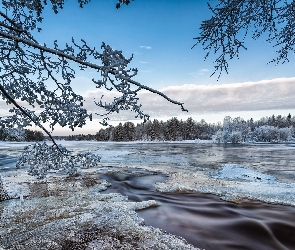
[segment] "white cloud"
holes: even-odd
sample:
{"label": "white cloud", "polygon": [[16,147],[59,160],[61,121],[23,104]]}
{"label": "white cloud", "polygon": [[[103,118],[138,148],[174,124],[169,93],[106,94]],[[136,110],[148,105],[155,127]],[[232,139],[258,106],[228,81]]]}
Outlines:
{"label": "white cloud", "polygon": [[[294,110],[295,104],[295,77],[291,78],[280,78],[268,80],[263,80],[255,82],[250,82],[216,85],[193,85],[171,86],[164,89],[160,90],[172,99],[184,103],[184,107],[188,109],[189,113],[182,112],[179,106],[171,103],[160,96],[146,91],[141,91],[138,95],[142,104],[142,110],[151,115],[151,119],[155,118],[164,120],[168,117],[176,116],[181,117],[195,116],[207,114],[212,116],[220,114],[228,115],[234,113],[238,115],[248,111],[253,114],[260,112],[258,118],[269,114],[269,112],[288,110]],[[86,92],[83,96],[85,100],[84,107],[93,113],[102,113],[94,103],[94,97],[98,102],[103,94],[103,100],[111,102],[116,94],[105,90],[97,89]],[[134,120],[135,114],[134,112],[125,111],[118,114],[114,114],[110,119],[123,121],[130,120]],[[7,113],[7,107],[3,101],[0,101],[0,113]],[[97,129],[93,122],[94,129]]]}
{"label": "white cloud", "polygon": [[201,69],[196,72],[193,72],[189,74],[192,75],[194,77],[200,76],[204,75],[210,71],[209,69],[203,68],[205,69]]}
{"label": "white cloud", "polygon": [[[269,110],[281,110],[294,109],[295,105],[295,77],[293,78],[280,78],[269,80],[265,80],[254,82],[248,82],[231,84],[215,85],[194,85],[172,86],[160,90],[172,99],[184,103],[185,108],[189,110],[188,116],[194,115],[206,112],[231,112]],[[173,104],[167,101],[158,95],[153,94],[147,91],[141,91],[138,95],[143,106],[142,109],[153,117],[170,116],[177,116],[185,114],[181,110],[179,106]],[[126,114],[126,119],[133,119],[134,113]],[[102,94],[101,90],[95,90],[97,97]],[[110,93],[105,93],[105,97],[111,100]],[[87,98],[94,95],[94,92],[88,92]]]}
{"label": "white cloud", "polygon": [[142,64],[148,64],[148,62],[142,61],[138,61]]}
{"label": "white cloud", "polygon": [[140,48],[145,49],[152,49],[152,47],[150,46],[139,46]]}

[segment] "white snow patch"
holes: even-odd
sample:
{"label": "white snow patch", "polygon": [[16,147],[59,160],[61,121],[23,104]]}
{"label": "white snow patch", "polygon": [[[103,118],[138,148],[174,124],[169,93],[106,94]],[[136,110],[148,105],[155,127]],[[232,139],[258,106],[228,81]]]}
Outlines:
{"label": "white snow patch", "polygon": [[275,178],[273,176],[265,174],[252,170],[249,169],[245,167],[236,165],[234,164],[225,164],[223,168],[217,172],[219,173],[213,177],[220,179],[242,180],[243,180],[251,182],[251,181],[263,183],[271,183],[275,182]]}
{"label": "white snow patch", "polygon": [[221,189],[223,192],[223,198],[227,200],[234,200],[238,198],[244,198],[255,199],[267,202],[291,205],[295,206],[295,183],[290,184],[279,182],[272,176],[258,172],[242,166],[231,164],[225,164],[222,169],[219,170],[217,175],[213,176],[214,178],[219,179],[225,179],[234,180],[235,184]]}

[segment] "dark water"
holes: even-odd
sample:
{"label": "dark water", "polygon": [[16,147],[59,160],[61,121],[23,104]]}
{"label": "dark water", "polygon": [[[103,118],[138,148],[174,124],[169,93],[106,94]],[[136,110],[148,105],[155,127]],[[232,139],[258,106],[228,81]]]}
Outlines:
{"label": "dark water", "polygon": [[0,154],[0,175],[2,171],[3,172],[6,172],[15,170],[15,166],[17,161],[17,157],[13,156],[11,156]]}
{"label": "dark water", "polygon": [[120,173],[109,175],[101,175],[100,178],[107,179],[112,185],[104,193],[118,192],[129,197],[130,201],[156,200],[160,206],[138,211],[139,216],[145,219],[146,225],[150,225],[156,227],[173,234],[178,235],[186,239],[188,243],[200,248],[213,249],[295,249],[295,207],[268,204],[256,201],[245,201],[240,204],[231,203],[220,200],[219,197],[210,194],[188,193],[161,193],[154,190],[153,187],[155,182],[165,181],[166,176],[159,174],[149,174],[138,172],[138,176],[126,173]]}

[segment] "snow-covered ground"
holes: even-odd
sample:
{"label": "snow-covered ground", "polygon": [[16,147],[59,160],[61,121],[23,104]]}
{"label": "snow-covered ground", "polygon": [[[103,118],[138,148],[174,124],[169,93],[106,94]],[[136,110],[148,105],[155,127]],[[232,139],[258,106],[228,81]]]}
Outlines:
{"label": "snow-covered ground", "polygon": [[[219,195],[223,199],[237,202],[247,199],[295,206],[295,144],[278,144],[218,145],[200,141],[176,142],[156,142],[152,143],[144,142],[129,143],[103,142],[80,142],[59,141],[62,145],[75,152],[90,151],[102,157],[96,168],[82,170],[85,176],[94,176],[100,173],[127,171],[131,172],[136,169],[165,173],[169,178],[164,182],[154,184],[158,191],[171,192],[194,191]],[[35,235],[30,226],[30,221],[25,219],[21,222],[14,221],[26,214],[36,213],[37,208],[50,211],[51,215],[40,216],[46,221],[55,216],[63,220],[53,220],[58,224],[50,225],[57,230],[62,230],[58,223],[62,223],[72,230],[72,223],[78,223],[81,230],[83,230],[83,225],[94,221],[100,225],[105,225],[109,222],[108,226],[111,231],[118,230],[123,234],[128,228],[139,233],[141,246],[151,246],[151,250],[163,246],[158,249],[188,249],[193,248],[179,239],[152,228],[143,226],[134,210],[156,205],[156,201],[151,201],[134,204],[127,201],[126,197],[117,194],[101,195],[98,191],[107,188],[107,183],[103,182],[89,189],[83,188],[83,180],[78,180],[72,190],[68,187],[63,188],[59,187],[63,181],[56,181],[64,177],[55,173],[50,174],[46,181],[47,185],[46,192],[61,190],[66,193],[56,197],[51,196],[27,198],[31,197],[32,185],[38,185],[42,183],[26,173],[26,169],[13,169],[17,157],[28,143],[18,143],[0,142],[0,173],[5,188],[10,196],[17,198],[22,198],[3,203],[5,208],[1,215],[3,222],[12,226],[6,228],[0,227],[1,234],[6,236],[8,241],[14,242],[11,237],[21,237],[12,233],[18,227],[28,227],[28,232]],[[90,243],[95,247],[87,249],[103,249],[113,237],[110,233],[106,238]],[[35,226],[41,230],[42,223],[34,217]],[[127,240],[124,244],[132,249],[133,245]],[[78,210],[82,205],[88,212]],[[118,225],[118,218],[123,220]],[[40,239],[36,236],[35,241]]]}

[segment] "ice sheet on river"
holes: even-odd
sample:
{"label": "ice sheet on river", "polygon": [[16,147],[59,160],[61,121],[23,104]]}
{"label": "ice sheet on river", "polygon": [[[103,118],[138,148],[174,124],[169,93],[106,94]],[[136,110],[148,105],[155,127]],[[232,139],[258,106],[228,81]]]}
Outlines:
{"label": "ice sheet on river", "polygon": [[181,172],[172,173],[170,178],[166,183],[157,183],[157,190],[164,192],[176,192],[195,191],[205,193],[212,193],[221,196],[222,199],[230,201],[239,202],[244,199],[257,200],[270,203],[295,206],[295,183],[284,183],[277,181],[275,177],[252,170],[246,167],[233,164],[224,164],[224,166],[218,170],[213,172],[214,174],[209,175],[201,171],[197,171],[194,173],[179,173]]}
{"label": "ice sheet on river", "polygon": [[[190,190],[220,195],[225,199],[237,201],[244,198],[252,199],[256,199],[267,202],[291,205],[295,205],[295,188],[294,184],[295,162],[295,148],[293,144],[238,145],[238,146],[195,143],[164,143],[150,143],[140,142],[136,143],[96,142],[75,142],[61,141],[62,145],[66,146],[70,149],[76,151],[82,151],[89,150],[102,156],[102,160],[98,167],[97,171],[118,171],[111,167],[122,168],[141,168],[153,171],[158,171],[166,173],[169,177],[168,182],[156,184],[158,190],[167,192],[176,192]],[[1,143],[2,151],[12,156],[17,155],[12,149],[18,153],[25,143]],[[14,187],[13,180],[15,175],[11,172],[8,177],[3,176],[3,180],[7,187]],[[25,176],[19,172],[18,177]],[[9,146],[10,152],[6,151]]]}
{"label": "ice sheet on river", "polygon": [[283,183],[277,181],[273,176],[265,174],[240,166],[232,164],[225,164],[224,167],[219,170],[217,174],[213,177],[217,179],[227,180],[234,180],[236,183],[236,185],[228,188],[228,192],[225,196],[228,200],[232,196],[241,197],[245,197],[251,199],[256,199],[272,203],[277,203],[291,205],[295,205],[295,184]]}

